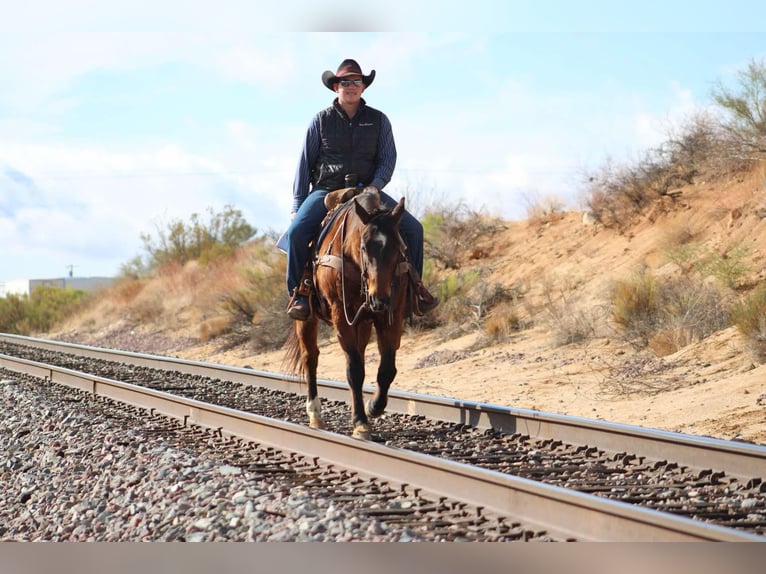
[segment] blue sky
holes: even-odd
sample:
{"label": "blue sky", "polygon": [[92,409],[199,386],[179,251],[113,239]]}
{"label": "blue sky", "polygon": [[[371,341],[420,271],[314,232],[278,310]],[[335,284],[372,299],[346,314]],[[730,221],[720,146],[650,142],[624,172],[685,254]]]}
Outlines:
{"label": "blue sky", "polygon": [[[153,234],[170,221],[232,204],[260,231],[282,231],[289,222],[291,186],[304,132],[314,114],[331,103],[334,95],[321,84],[320,74],[350,56],[378,74],[364,98],[391,118],[399,155],[396,173],[386,191],[396,197],[404,195],[416,211],[434,202],[462,202],[509,219],[524,218],[531,202],[551,195],[579,209],[583,175],[612,160],[629,162],[666,138],[669,129],[711,104],[710,91],[716,80],[732,86],[749,61],[766,59],[766,9],[753,2],[505,2],[440,2],[438,12],[426,4],[393,1],[375,9],[358,2],[295,2],[261,8],[256,2],[104,1],[87,0],[10,2],[3,8],[0,35],[0,280],[64,276],[71,264],[77,276],[114,275],[125,262],[142,253],[141,233]],[[364,32],[328,32],[320,30],[369,30]]]}

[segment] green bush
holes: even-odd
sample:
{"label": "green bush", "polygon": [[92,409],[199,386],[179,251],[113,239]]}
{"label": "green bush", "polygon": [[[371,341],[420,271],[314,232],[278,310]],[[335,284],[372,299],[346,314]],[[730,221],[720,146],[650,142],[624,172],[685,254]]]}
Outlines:
{"label": "green bush", "polygon": [[691,242],[673,246],[664,250],[666,258],[677,265],[685,275],[690,275],[693,269],[703,277],[714,277],[724,288],[735,289],[740,286],[750,270],[746,260],[751,254],[750,248],[745,245],[736,245],[723,253],[715,251],[703,253],[702,246],[696,242]]}
{"label": "green bush", "polygon": [[[435,310],[422,317],[412,317],[413,326],[427,329],[442,328],[441,332],[444,337],[456,336],[469,330],[481,328],[490,316],[492,310],[502,304],[511,302],[516,298],[516,294],[498,283],[490,282],[483,278],[485,270],[476,270],[452,272],[443,277],[433,290],[434,294],[440,298],[440,304]],[[496,331],[497,325],[491,328]]]}
{"label": "green bush", "polygon": [[746,154],[766,154],[766,63],[762,61],[751,60],[746,69],[738,73],[738,90],[733,90],[728,88],[719,80],[713,89],[712,94],[714,100],[723,110],[726,115],[723,126],[727,133],[731,142],[736,146],[733,153]]}
{"label": "green bush", "polygon": [[47,332],[81,308],[82,302],[89,296],[84,290],[63,289],[59,287],[42,286],[34,289],[30,296],[12,294],[0,300],[0,331],[5,332],[27,335],[37,332]]}
{"label": "green bush", "polygon": [[703,276],[711,275],[724,286],[733,289],[737,288],[745,277],[749,270],[746,259],[750,254],[750,249],[746,246],[742,245],[738,245],[723,254],[717,252],[713,252],[701,260],[698,267]]}
{"label": "green bush", "polygon": [[219,258],[231,255],[237,247],[243,244],[256,234],[256,230],[243,219],[241,212],[228,205],[219,213],[214,213],[212,208],[208,208],[209,220],[205,223],[197,213],[192,214],[190,224],[179,220],[172,220],[165,229],[158,228],[156,238],[146,233],[140,234],[148,257],[145,265],[140,258],[133,260],[122,269],[123,274],[136,274],[151,270],[155,270],[169,264],[184,264],[193,260],[198,260],[204,265]]}
{"label": "green bush", "polygon": [[29,334],[24,330],[24,321],[26,316],[28,304],[28,299],[26,295],[22,296],[11,294],[6,297],[0,299],[0,332],[20,334]]}

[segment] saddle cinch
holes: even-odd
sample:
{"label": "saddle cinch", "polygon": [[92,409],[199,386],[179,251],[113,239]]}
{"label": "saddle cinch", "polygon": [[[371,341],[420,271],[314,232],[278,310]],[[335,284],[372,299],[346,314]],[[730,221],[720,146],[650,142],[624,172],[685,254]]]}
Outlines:
{"label": "saddle cinch", "polygon": [[[318,234],[309,244],[309,257],[299,284],[289,302],[288,307],[292,305],[296,296],[301,295],[308,298],[311,315],[316,315],[318,303],[320,318],[325,318],[329,316],[329,312],[321,298],[316,296],[315,287],[315,273],[318,266],[331,266],[339,272],[349,272],[349,268],[344,268],[342,259],[338,256],[330,254],[318,255],[317,249],[337,218],[351,207],[351,201],[364,190],[360,187],[346,187],[329,192],[324,199],[324,204],[328,211],[320,226]],[[397,275],[408,275],[407,318],[414,312],[417,316],[422,316],[415,293],[417,286],[420,282],[406,255],[407,249],[404,241],[399,235],[400,249],[402,260],[397,271]]]}

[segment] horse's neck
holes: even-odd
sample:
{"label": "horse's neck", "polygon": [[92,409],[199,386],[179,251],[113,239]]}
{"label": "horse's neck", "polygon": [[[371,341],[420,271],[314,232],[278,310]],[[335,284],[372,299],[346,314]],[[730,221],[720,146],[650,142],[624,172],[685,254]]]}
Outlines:
{"label": "horse's neck", "polygon": [[342,246],[343,256],[358,264],[360,257],[361,235],[364,225],[352,211],[347,218],[343,235],[343,244]]}

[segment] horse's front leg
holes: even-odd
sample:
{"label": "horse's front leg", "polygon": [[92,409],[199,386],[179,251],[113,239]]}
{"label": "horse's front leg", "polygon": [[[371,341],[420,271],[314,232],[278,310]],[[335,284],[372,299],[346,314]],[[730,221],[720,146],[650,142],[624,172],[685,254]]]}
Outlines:
{"label": "horse's front leg", "polygon": [[319,351],[317,342],[318,334],[318,322],[315,318],[304,321],[296,321],[296,331],[300,345],[301,357],[301,370],[307,382],[308,390],[306,404],[306,411],[308,415],[310,428],[325,429],[325,424],[321,415],[321,403],[318,396],[317,381],[317,371]]}
{"label": "horse's front leg", "polygon": [[387,405],[389,388],[395,377],[397,372],[395,364],[396,349],[388,348],[380,350],[381,358],[377,376],[377,383],[376,390],[372,398],[368,402],[366,406],[366,413],[371,418],[375,418],[381,416],[384,412]]}
{"label": "horse's front leg", "polygon": [[357,325],[356,329],[347,329],[338,331],[338,339],[346,355],[347,367],[346,373],[351,395],[351,401],[352,437],[367,440],[371,439],[371,430],[365,410],[363,391],[363,386],[365,374],[364,353],[371,331],[371,327],[364,325]]}
{"label": "horse's front leg", "polygon": [[367,440],[371,439],[371,430],[365,410],[363,394],[363,385],[365,373],[364,358],[355,348],[347,353],[347,379],[350,387],[351,397],[351,414],[353,430],[352,437]]}
{"label": "horse's front leg", "polygon": [[366,412],[369,418],[376,418],[383,414],[387,406],[389,388],[397,373],[396,364],[396,354],[401,342],[401,326],[403,319],[399,322],[390,326],[381,324],[376,326],[378,349],[381,357],[376,379],[377,387],[373,396],[366,405]]}

